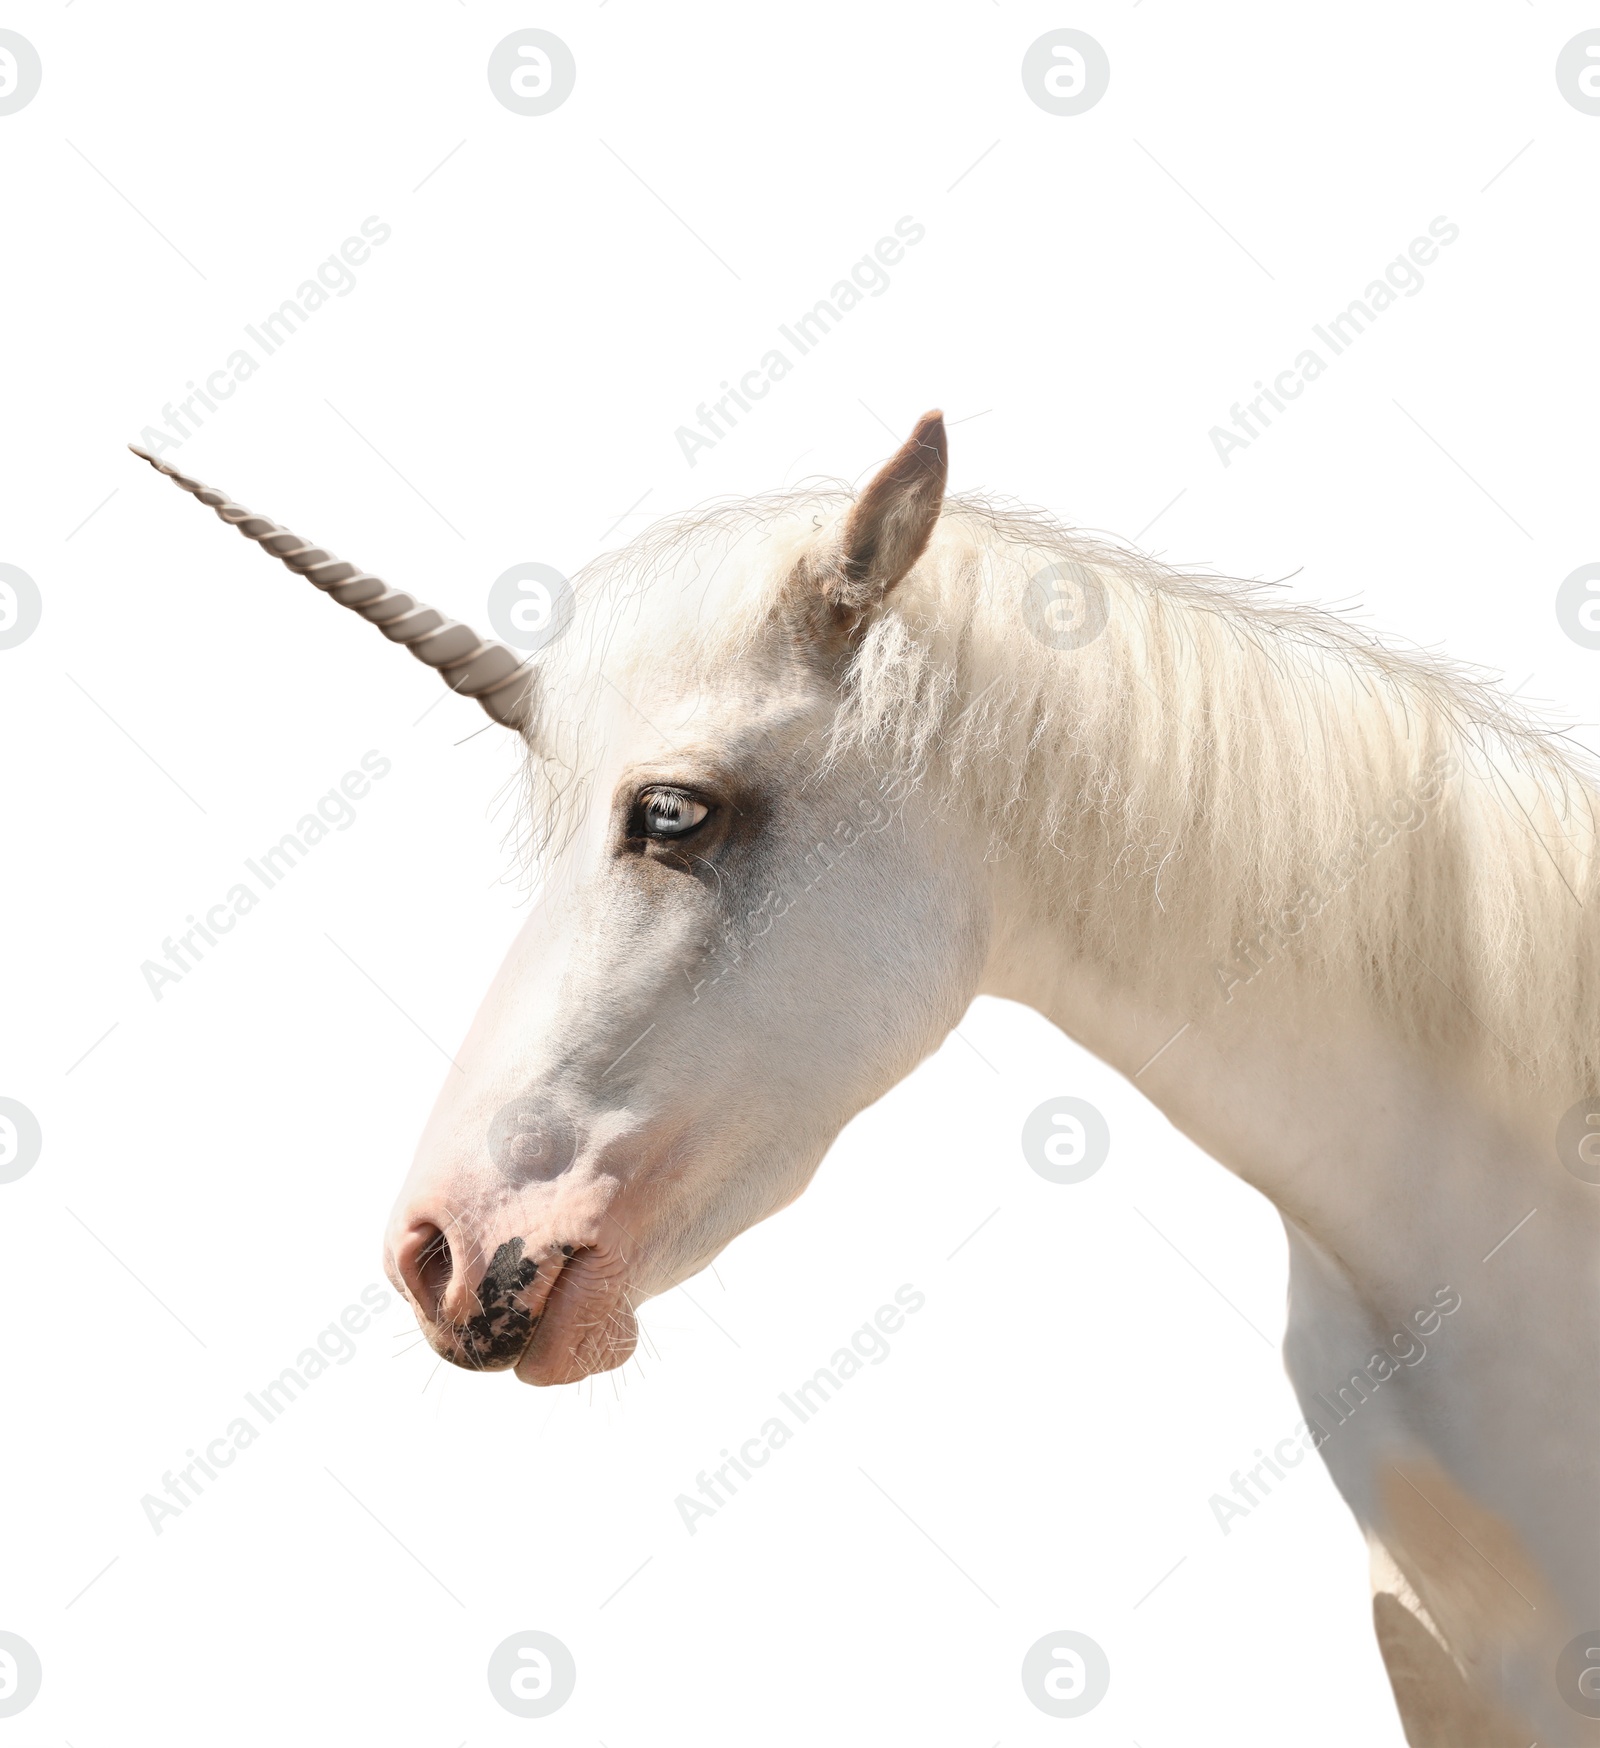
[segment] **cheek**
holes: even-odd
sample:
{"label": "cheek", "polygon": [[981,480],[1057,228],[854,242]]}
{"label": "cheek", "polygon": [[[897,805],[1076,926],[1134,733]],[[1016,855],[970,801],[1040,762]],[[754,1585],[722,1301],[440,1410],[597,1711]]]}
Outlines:
{"label": "cheek", "polygon": [[951,866],[920,863],[913,844],[895,836],[860,836],[854,844],[824,856],[815,846],[823,837],[816,833],[810,853],[800,850],[787,859],[783,877],[771,879],[751,912],[747,963],[760,997],[750,1004],[749,1019],[764,1035],[803,1036],[811,1061],[832,1058],[873,1064],[874,1071],[904,1071],[943,1038],[975,994],[988,936],[972,888]]}
{"label": "cheek", "polygon": [[613,1007],[657,1006],[663,993],[688,988],[707,941],[719,931],[717,909],[698,882],[680,872],[644,860],[619,872],[618,877],[602,882],[586,908],[578,956],[586,971],[592,997]]}

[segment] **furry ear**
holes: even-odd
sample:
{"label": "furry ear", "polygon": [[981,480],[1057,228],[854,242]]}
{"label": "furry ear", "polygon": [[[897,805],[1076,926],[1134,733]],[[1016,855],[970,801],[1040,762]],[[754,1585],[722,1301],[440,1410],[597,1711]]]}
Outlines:
{"label": "furry ear", "polygon": [[870,482],[845,520],[840,547],[819,578],[823,597],[835,612],[857,620],[873,611],[910,570],[928,545],[938,519],[946,485],[948,458],[947,437],[941,410],[924,413],[907,442]]}

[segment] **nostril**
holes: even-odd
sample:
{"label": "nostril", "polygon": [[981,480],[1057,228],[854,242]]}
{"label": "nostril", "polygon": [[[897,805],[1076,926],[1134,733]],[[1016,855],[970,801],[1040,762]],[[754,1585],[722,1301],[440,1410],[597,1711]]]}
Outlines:
{"label": "nostril", "polygon": [[429,1316],[437,1318],[439,1307],[450,1285],[453,1271],[453,1260],[448,1238],[440,1228],[428,1222],[421,1222],[409,1230],[399,1248],[397,1262],[406,1285],[417,1305]]}
{"label": "nostril", "polygon": [[453,1260],[448,1237],[436,1228],[419,1255],[419,1270],[428,1299],[435,1305],[442,1300],[450,1284],[453,1268]]}

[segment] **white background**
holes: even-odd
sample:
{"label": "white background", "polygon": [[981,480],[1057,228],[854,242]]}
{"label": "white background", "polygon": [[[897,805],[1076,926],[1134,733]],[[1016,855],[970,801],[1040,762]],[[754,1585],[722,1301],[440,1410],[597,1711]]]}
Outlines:
{"label": "white background", "polygon": [[[535,559],[569,572],[661,513],[822,473],[858,478],[933,404],[952,420],[953,486],[1009,492],[1162,553],[1358,605],[1374,626],[1487,664],[1567,717],[1591,717],[1598,656],[1564,638],[1551,610],[1559,580],[1595,557],[1595,169],[1600,127],[1556,90],[1557,50],[1600,14],[1553,0],[1328,9],[1028,2],[703,8],[639,4],[39,4],[5,11],[43,58],[39,97],[0,123],[6,325],[3,559],[39,583],[42,626],[0,659],[6,882],[0,1088],[41,1120],[42,1161],[0,1195],[8,1349],[0,1622],[39,1650],[45,1687],[6,1741],[471,1744],[797,1743],[1396,1744],[1402,1741],[1370,1630],[1363,1544],[1313,1462],[1224,1538],[1206,1501],[1298,1418],[1279,1363],[1285,1250],[1274,1212],[1175,1134],[1141,1096],[1028,1012],[981,1001],[936,1058],[846,1131],[806,1198],[644,1314],[647,1347],[623,1374],[548,1393],[437,1369],[399,1305],[159,1537],[139,1504],[375,1279],[381,1227],[444,1067],[519,920],[506,812],[514,747],[428,674],[199,510],[123,450],[374,214],[392,237],[170,460],[465,620],[508,565]],[[691,1538],[673,1503],[906,1281],[928,1297],[893,1345]],[[692,470],[673,433],[908,213],[928,232],[892,276]],[[372,748],[393,762],[358,811],[158,1004],[139,970]],[[1206,436],[1443,213],[1461,238],[1265,435],[1224,469]],[[1080,1187],[1045,1184],[1018,1151],[1025,1114],[1062,1092],[1094,1101],[1113,1130],[1110,1163]],[[1017,1676],[1027,1646],[1065,1626],[1098,1639],[1113,1668],[1105,1703],[1070,1725],[1033,1709]],[[490,1650],[524,1627],[555,1633],[578,1660],[574,1699],[537,1725],[501,1710],[484,1680]],[[577,91],[556,113],[525,119],[495,102],[484,73],[493,45],[528,24],[556,31],[577,57]],[[1113,67],[1109,95],[1085,116],[1048,116],[1021,87],[1026,46],[1063,24],[1094,34]]]}

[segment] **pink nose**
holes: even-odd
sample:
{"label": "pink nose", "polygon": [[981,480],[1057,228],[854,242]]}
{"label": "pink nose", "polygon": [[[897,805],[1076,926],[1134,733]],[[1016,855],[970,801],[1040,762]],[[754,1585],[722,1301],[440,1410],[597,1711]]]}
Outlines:
{"label": "pink nose", "polygon": [[527,1240],[516,1234],[498,1241],[485,1262],[472,1260],[476,1245],[472,1236],[462,1237],[454,1221],[458,1242],[453,1250],[449,1234],[420,1212],[406,1224],[391,1250],[390,1273],[411,1299],[424,1332],[441,1356],[472,1370],[499,1370],[514,1364],[530,1343],[552,1285],[575,1248],[564,1244],[541,1262],[526,1254]]}

